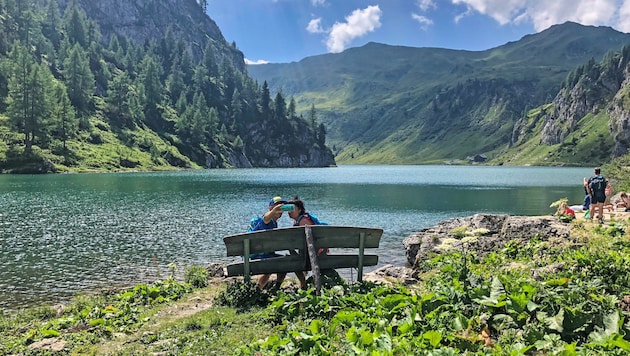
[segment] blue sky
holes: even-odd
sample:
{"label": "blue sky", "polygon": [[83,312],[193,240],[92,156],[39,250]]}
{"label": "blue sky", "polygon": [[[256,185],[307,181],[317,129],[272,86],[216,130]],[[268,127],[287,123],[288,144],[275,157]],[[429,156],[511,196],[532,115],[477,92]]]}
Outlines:
{"label": "blue sky", "polygon": [[237,47],[243,52],[248,63],[287,63],[315,55],[340,52],[348,48],[361,46],[369,42],[418,47],[434,47],[454,49],[477,50],[489,49],[543,30],[555,24],[572,21],[587,25],[609,26],[623,32],[630,32],[630,0],[208,0],[208,14],[218,25],[227,41],[236,43]]}

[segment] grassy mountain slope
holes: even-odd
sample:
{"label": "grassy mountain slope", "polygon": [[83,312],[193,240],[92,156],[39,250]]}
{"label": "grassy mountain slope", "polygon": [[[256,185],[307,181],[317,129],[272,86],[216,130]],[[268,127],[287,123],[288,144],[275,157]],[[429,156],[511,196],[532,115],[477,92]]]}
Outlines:
{"label": "grassy mountain slope", "polygon": [[605,27],[584,26],[573,23],[566,23],[496,48],[478,52],[428,48],[412,48],[372,43],[340,53],[310,57],[295,63],[248,66],[248,73],[259,81],[267,80],[271,88],[281,90],[286,96],[294,96],[300,110],[305,111],[314,103],[320,119],[326,124],[329,144],[335,152],[337,161],[343,163],[427,163],[461,159],[473,154],[493,152],[508,145],[514,125],[527,111],[553,100],[569,71],[593,58],[599,60],[611,49],[619,49],[630,42],[630,35]]}

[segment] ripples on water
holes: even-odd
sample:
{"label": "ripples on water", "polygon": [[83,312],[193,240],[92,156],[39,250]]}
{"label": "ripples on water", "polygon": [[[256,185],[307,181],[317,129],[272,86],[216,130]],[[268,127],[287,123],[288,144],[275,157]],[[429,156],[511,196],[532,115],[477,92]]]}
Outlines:
{"label": "ripples on water", "polygon": [[[171,272],[166,266],[172,262],[177,263],[180,275],[190,264],[204,265],[213,261],[227,262],[222,236],[245,231],[251,217],[263,214],[271,196],[282,194],[286,199],[297,193],[305,200],[307,209],[331,224],[382,227],[384,232],[379,251],[379,264],[405,265],[402,240],[411,233],[449,218],[481,212],[535,215],[549,213],[549,202],[564,197],[581,202],[581,177],[590,173],[590,169],[409,166],[344,166],[330,169],[257,169],[154,173],[23,176],[0,176],[0,308],[13,309],[39,303],[57,303],[81,292],[151,281],[168,276]],[[281,226],[290,226],[289,218],[281,218]],[[562,183],[549,188],[549,182]]]}

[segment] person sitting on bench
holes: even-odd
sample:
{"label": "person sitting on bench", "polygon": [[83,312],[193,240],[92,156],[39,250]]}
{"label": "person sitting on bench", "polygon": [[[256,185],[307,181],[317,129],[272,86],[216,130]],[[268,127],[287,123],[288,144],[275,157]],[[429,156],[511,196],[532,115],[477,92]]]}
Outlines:
{"label": "person sitting on bench", "polygon": [[[247,231],[249,232],[274,229],[278,227],[277,221],[282,217],[283,213],[282,206],[288,203],[279,196],[275,196],[270,201],[268,211],[261,217],[256,217],[251,220]],[[267,252],[265,253],[253,254],[248,257],[251,259],[263,259],[281,256],[275,252]],[[257,284],[260,289],[264,289],[270,278],[271,274],[263,274],[258,279]],[[306,289],[307,285],[305,275],[303,271],[296,271],[295,273],[300,283],[300,288]],[[287,273],[278,273],[277,275],[276,284],[279,289]]]}

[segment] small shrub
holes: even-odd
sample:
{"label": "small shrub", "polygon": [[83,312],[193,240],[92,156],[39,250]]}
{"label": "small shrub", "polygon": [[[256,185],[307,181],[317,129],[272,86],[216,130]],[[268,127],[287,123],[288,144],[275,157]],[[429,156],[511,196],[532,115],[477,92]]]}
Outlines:
{"label": "small shrub", "polygon": [[467,235],[468,227],[469,226],[461,226],[459,227],[454,228],[449,232],[452,234],[456,236],[457,237],[462,238],[466,236]]}
{"label": "small shrub", "polygon": [[225,290],[219,293],[215,300],[218,305],[226,306],[235,308],[241,311],[246,311],[254,307],[266,307],[270,302],[270,296],[266,290],[260,290],[255,283],[235,281],[229,284],[228,285]]}
{"label": "small shrub", "polygon": [[207,282],[208,274],[207,270],[201,266],[190,266],[185,272],[184,278],[186,283],[190,284],[193,288],[205,288],[208,284]]}

